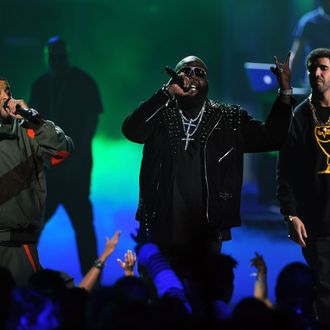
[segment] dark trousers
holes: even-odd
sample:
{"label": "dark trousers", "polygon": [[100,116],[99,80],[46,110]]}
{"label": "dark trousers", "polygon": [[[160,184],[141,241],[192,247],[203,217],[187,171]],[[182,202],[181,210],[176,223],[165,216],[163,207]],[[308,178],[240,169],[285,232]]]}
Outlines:
{"label": "dark trousers", "polygon": [[22,286],[27,284],[30,277],[36,272],[41,269],[37,248],[35,244],[17,244],[9,243],[5,245],[0,245],[0,266],[4,267],[10,270],[18,286]]}
{"label": "dark trousers", "polygon": [[316,297],[316,306],[319,319],[321,323],[330,326],[330,235],[325,237],[319,237],[313,238],[308,240],[306,247],[302,249],[304,257],[312,270],[314,278],[315,283]]}
{"label": "dark trousers", "polygon": [[93,208],[90,200],[87,194],[85,194],[83,189],[80,193],[78,187],[76,193],[71,190],[56,193],[52,189],[48,193],[46,207],[46,212],[44,226],[50,220],[60,204],[62,204],[68,215],[75,233],[79,258],[80,262],[81,272],[84,276],[89,271],[97,257],[97,246],[96,235],[93,220]]}

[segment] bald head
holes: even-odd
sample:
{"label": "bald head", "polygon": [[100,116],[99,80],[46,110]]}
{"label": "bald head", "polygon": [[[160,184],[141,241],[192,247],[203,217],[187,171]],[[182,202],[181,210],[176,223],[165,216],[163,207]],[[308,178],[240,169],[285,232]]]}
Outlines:
{"label": "bald head", "polygon": [[207,67],[205,63],[199,58],[191,55],[184,58],[176,64],[175,71],[178,72],[183,68],[187,66],[191,66],[203,68],[207,73]]}

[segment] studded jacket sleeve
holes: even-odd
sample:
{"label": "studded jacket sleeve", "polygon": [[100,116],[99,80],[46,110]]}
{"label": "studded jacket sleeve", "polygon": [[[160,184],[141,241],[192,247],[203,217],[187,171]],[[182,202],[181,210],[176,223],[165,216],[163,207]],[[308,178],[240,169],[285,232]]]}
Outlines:
{"label": "studded jacket sleeve", "polygon": [[284,143],[288,135],[292,117],[292,111],[293,105],[289,105],[282,102],[277,98],[273,105],[271,110],[265,122],[257,120],[246,114],[242,119],[242,127],[244,138],[244,152],[260,152],[278,150]]}
{"label": "studded jacket sleeve", "polygon": [[163,108],[169,100],[169,97],[161,90],[159,90],[148,100],[144,102],[124,120],[122,127],[122,131],[126,138],[133,142],[140,143],[145,143],[153,134],[159,125],[161,121],[160,113]]}
{"label": "studded jacket sleeve", "polygon": [[297,202],[294,193],[293,189],[292,176],[292,166],[295,166],[296,163],[294,157],[296,141],[295,136],[294,128],[293,126],[286,143],[281,149],[278,156],[277,173],[277,197],[280,203],[280,209],[282,214],[287,215],[297,215]]}

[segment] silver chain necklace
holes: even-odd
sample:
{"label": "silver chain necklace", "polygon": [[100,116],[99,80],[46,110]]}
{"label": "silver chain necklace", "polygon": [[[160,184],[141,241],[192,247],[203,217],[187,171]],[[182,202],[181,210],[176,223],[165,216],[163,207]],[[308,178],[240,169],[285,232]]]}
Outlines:
{"label": "silver chain necklace", "polygon": [[[184,135],[185,133],[185,138],[180,139],[185,142],[185,146],[184,150],[186,151],[188,147],[189,142],[195,140],[192,137],[196,132],[201,122],[204,113],[205,107],[205,101],[198,115],[193,119],[187,119],[184,115],[181,109],[179,111],[180,114],[183,127]],[[190,132],[191,128],[193,128],[192,132]]]}

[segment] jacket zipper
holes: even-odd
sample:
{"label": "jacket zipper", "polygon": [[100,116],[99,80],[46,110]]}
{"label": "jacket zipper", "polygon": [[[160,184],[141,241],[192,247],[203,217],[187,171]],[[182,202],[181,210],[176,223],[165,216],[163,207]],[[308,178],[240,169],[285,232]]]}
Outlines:
{"label": "jacket zipper", "polygon": [[222,160],[223,159],[233,150],[233,147],[227,151],[223,156],[219,158],[218,162],[219,164]]}
{"label": "jacket zipper", "polygon": [[206,216],[207,222],[209,225],[209,216],[208,212],[209,208],[209,188],[207,175],[206,158],[206,148],[208,140],[210,136],[220,121],[222,117],[222,114],[221,116],[212,129],[208,135],[205,142],[204,151],[204,162],[205,176],[206,188],[207,192],[206,207]]}
{"label": "jacket zipper", "polygon": [[145,120],[145,123],[148,123],[161,109],[165,106],[163,105],[159,107],[150,117]]}
{"label": "jacket zipper", "polygon": [[157,109],[156,110],[150,117],[145,120],[145,123],[148,123],[160,110],[164,107],[168,107],[170,100],[170,98],[168,101]]}

